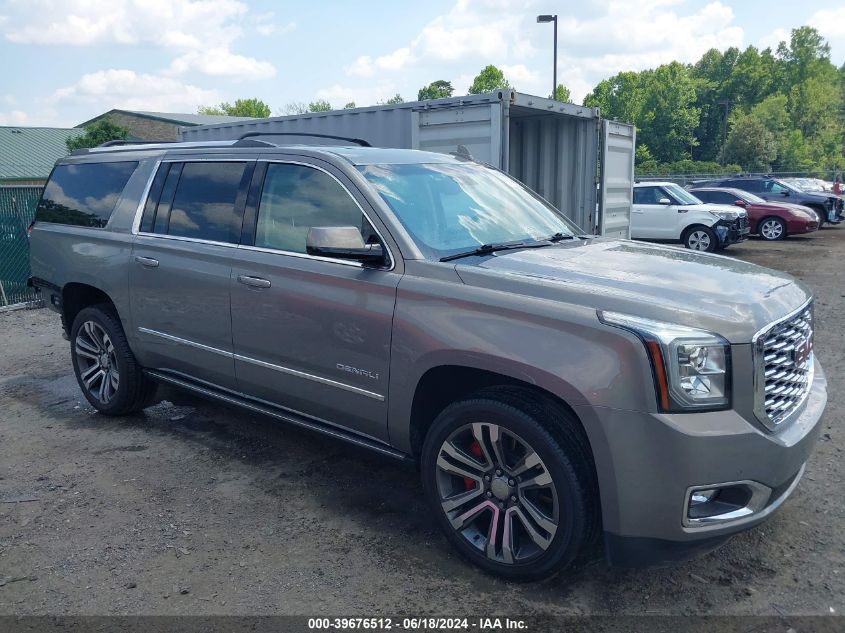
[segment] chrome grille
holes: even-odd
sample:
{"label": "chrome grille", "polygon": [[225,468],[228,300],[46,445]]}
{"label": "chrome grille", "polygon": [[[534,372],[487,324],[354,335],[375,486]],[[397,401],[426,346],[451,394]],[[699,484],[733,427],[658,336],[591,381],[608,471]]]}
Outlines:
{"label": "chrome grille", "polygon": [[773,430],[787,420],[805,400],[812,384],[813,372],[813,321],[812,302],[785,320],[777,322],[755,336],[755,362],[757,374],[756,415],[768,428]]}

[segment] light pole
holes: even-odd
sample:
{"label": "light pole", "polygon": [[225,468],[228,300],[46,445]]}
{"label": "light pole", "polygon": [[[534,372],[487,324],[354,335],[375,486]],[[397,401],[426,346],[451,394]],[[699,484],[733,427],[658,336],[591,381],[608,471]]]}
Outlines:
{"label": "light pole", "polygon": [[553,64],[553,89],[550,97],[554,100],[556,96],[557,80],[557,24],[558,16],[556,15],[537,15],[537,23],[544,23],[553,22],[554,34],[553,33],[554,40],[553,53],[554,57]]}

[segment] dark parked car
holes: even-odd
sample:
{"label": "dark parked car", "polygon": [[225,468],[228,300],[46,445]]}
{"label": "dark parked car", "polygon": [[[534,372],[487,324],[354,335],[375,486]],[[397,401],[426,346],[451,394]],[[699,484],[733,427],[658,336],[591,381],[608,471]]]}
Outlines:
{"label": "dark parked car", "polygon": [[[811,208],[817,214],[820,227],[826,222],[840,223],[845,202],[840,198],[831,194],[810,192],[803,191],[781,180],[765,176],[746,176],[744,177],[728,177],[714,180],[694,182],[692,188],[736,188],[752,193],[767,201],[774,202],[785,202],[802,205]],[[834,214],[838,219],[832,221]],[[831,213],[832,209],[836,214]]]}
{"label": "dark parked car", "polygon": [[711,187],[693,189],[689,192],[706,203],[733,204],[746,209],[752,234],[759,234],[762,239],[771,241],[783,239],[789,235],[808,233],[816,231],[819,226],[818,218],[812,209],[797,204],[768,202],[760,197],[740,189]]}

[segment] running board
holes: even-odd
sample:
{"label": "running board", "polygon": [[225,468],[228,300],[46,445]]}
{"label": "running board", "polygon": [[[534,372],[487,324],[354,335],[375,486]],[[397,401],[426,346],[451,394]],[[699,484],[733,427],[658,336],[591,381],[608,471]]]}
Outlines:
{"label": "running board", "polygon": [[207,385],[201,385],[181,377],[176,377],[165,372],[155,370],[145,369],[144,373],[155,380],[171,384],[186,389],[202,396],[219,400],[265,415],[275,418],[296,426],[321,433],[379,453],[404,462],[413,463],[412,458],[408,455],[376,441],[330,425],[322,423],[295,413],[282,410],[272,405],[256,402],[246,397],[223,391]]}

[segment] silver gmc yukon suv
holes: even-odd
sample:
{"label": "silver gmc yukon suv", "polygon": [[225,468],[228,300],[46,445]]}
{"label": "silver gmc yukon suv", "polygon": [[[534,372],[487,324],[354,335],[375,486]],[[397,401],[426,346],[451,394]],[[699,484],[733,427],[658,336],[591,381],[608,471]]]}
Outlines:
{"label": "silver gmc yukon suv", "polygon": [[80,388],[93,407],[104,415],[130,415],[151,403],[157,383],[167,383],[418,464],[427,501],[449,540],[463,556],[487,571],[515,580],[537,579],[557,572],[602,544],[609,563],[624,566],[664,563],[712,549],[733,534],[765,521],[795,489],[815,444],[826,399],[826,381],[813,353],[813,300],[808,288],[786,274],[716,255],[587,235],[526,187],[500,171],[460,156],[359,146],[347,139],[339,147],[283,144],[266,137],[195,144],[116,145],[77,152],[57,163],[42,196],[31,235],[32,282],[62,318]]}

